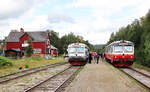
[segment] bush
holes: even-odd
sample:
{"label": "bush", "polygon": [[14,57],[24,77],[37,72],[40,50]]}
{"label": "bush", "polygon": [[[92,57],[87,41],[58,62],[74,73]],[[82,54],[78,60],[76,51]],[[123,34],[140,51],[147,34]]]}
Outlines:
{"label": "bush", "polygon": [[28,41],[29,46],[26,48],[25,53],[26,51],[26,56],[29,57],[31,57],[33,53],[32,43],[32,39],[30,37]]}
{"label": "bush", "polygon": [[2,56],[0,56],[0,68],[6,66],[13,66],[12,60]]}
{"label": "bush", "polygon": [[29,61],[33,60],[36,61],[40,61],[44,59],[45,58],[33,56],[31,57],[25,58],[25,61]]}
{"label": "bush", "polygon": [[28,66],[26,63],[25,68],[29,68],[29,64]]}

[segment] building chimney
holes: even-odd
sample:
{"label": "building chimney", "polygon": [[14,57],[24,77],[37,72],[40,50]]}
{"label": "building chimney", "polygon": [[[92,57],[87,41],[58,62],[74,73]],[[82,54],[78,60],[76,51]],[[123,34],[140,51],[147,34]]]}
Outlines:
{"label": "building chimney", "polygon": [[24,29],[22,28],[20,28],[20,32],[23,33],[24,33]]}

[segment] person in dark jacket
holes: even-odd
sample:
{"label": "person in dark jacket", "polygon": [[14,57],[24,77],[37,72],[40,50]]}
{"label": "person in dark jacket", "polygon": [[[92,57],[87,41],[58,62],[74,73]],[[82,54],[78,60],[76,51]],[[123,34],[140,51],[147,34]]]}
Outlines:
{"label": "person in dark jacket", "polygon": [[88,57],[89,61],[90,65],[91,64],[92,56],[92,54],[90,52]]}
{"label": "person in dark jacket", "polygon": [[100,57],[98,53],[96,56],[97,61],[97,65],[99,62],[99,57]]}

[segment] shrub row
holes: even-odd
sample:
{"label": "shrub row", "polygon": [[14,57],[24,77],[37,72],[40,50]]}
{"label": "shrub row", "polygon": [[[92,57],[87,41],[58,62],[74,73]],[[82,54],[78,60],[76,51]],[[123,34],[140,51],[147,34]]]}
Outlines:
{"label": "shrub row", "polygon": [[5,66],[13,66],[12,60],[2,56],[0,56],[0,68],[4,67]]}

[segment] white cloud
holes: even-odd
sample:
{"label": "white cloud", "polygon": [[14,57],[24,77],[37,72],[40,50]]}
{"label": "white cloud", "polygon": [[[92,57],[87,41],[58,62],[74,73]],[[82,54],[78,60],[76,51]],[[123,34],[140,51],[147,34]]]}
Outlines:
{"label": "white cloud", "polygon": [[33,3],[33,0],[3,0],[0,4],[0,19],[5,19],[10,18],[17,17],[21,15],[27,10],[31,7],[32,7]]}
{"label": "white cloud", "polygon": [[[82,18],[80,18],[80,22],[77,22],[76,27],[72,26],[72,30],[77,31],[82,34],[83,34],[85,38],[87,38],[92,41],[89,41],[95,44],[99,42],[100,43],[106,43],[108,40],[111,33],[111,32],[115,32],[119,30],[120,27],[125,26],[128,24],[130,24],[134,19],[138,19],[143,16],[148,12],[150,0],[74,0],[74,2],[66,5],[65,8],[77,8],[75,9],[87,8],[92,11],[91,12],[91,13],[86,16],[82,16]],[[84,35],[85,33],[86,31],[90,32],[89,35]],[[87,29],[92,29],[90,30]],[[90,17],[90,21],[89,19]],[[81,22],[82,20],[82,24]],[[76,28],[77,27],[79,28]]]}
{"label": "white cloud", "polygon": [[[18,29],[22,26],[25,30],[32,31],[41,30],[52,29],[55,31],[59,32],[60,36],[61,36],[67,33],[74,32],[75,34],[83,36],[85,40],[88,40],[94,44],[102,43],[106,43],[108,40],[111,33],[111,32],[115,32],[121,27],[131,23],[134,19],[138,19],[143,16],[148,12],[150,0],[73,0],[71,1],[73,2],[64,4],[65,3],[63,1],[55,0],[4,0],[4,1],[0,3],[0,30],[2,33],[1,32],[0,36],[7,36],[11,29]],[[54,4],[56,4],[53,8],[52,10],[45,8],[47,12],[43,13],[41,7],[52,7],[50,6]],[[83,10],[86,14],[82,14],[83,12],[77,12],[81,10],[82,9],[86,9],[86,11]],[[59,5],[58,6],[56,2],[60,1]],[[63,2],[62,6],[61,7],[60,3]],[[76,13],[74,13],[74,10],[76,10]],[[89,12],[87,12],[88,9]],[[36,13],[39,12],[41,13]],[[5,30],[6,32],[3,31]]]}
{"label": "white cloud", "polygon": [[45,29],[49,24],[50,23],[46,20],[48,20],[48,16],[46,15],[41,15],[39,16],[32,16],[31,19],[32,17],[32,21],[27,23],[24,23],[24,21],[20,19],[20,21],[16,20],[16,19],[10,22],[11,27],[12,29],[16,28],[17,29],[24,28],[25,31],[37,31]]}
{"label": "white cloud", "polygon": [[68,15],[64,13],[53,13],[49,14],[49,15],[48,19],[50,23],[54,23],[65,22],[73,23],[74,22],[73,18]]}

